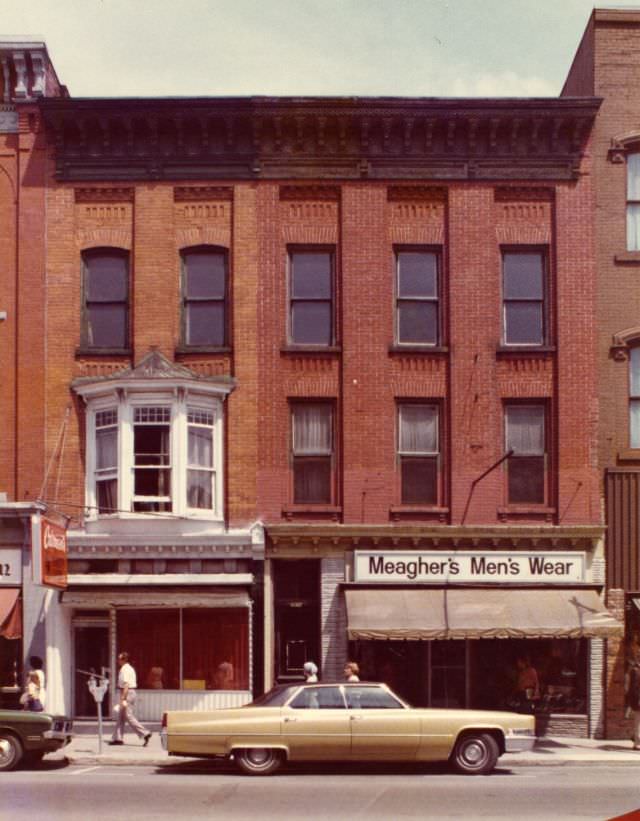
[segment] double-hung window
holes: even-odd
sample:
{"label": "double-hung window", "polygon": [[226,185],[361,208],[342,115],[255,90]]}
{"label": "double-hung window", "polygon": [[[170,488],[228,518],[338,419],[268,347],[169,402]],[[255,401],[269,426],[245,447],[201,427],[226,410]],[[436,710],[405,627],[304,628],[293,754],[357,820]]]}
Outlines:
{"label": "double-hung window", "polygon": [[82,346],[91,349],[126,349],[129,343],[128,322],[129,293],[128,252],[113,248],[98,248],[85,251],[82,258],[83,264],[83,302]]}
{"label": "double-hung window", "polygon": [[435,404],[403,403],[398,406],[398,453],[401,476],[401,503],[407,505],[437,505],[439,501],[439,438],[439,408]]}
{"label": "double-hung window", "polygon": [[512,452],[507,461],[507,496],[509,504],[544,504],[547,500],[547,460],[546,409],[544,404],[512,404],[505,407],[506,450]]}
{"label": "double-hung window", "polygon": [[640,153],[632,153],[627,155],[627,200],[626,211],[627,233],[627,250],[633,251],[640,250]]}
{"label": "double-hung window", "polygon": [[297,402],[291,405],[292,423],[293,500],[294,504],[331,504],[333,500],[333,459],[334,445],[333,422],[333,405],[329,402]]}
{"label": "double-hung window", "polygon": [[542,251],[504,251],[503,256],[503,343],[509,346],[541,346],[545,344],[547,336],[546,296],[545,255]]}
{"label": "double-hung window", "polygon": [[133,510],[139,512],[172,512],[171,477],[171,406],[137,405],[133,409],[133,461],[134,483]]}
{"label": "double-hung window", "polygon": [[101,514],[116,513],[118,506],[118,414],[116,409],[112,408],[95,412],[95,484],[96,506]]}
{"label": "double-hung window", "polygon": [[182,252],[183,286],[183,337],[185,345],[196,347],[225,347],[228,343],[228,280],[227,250],[208,247],[199,247],[186,250]]}
{"label": "double-hung window", "polygon": [[635,346],[630,348],[629,353],[629,446],[633,449],[640,449],[640,346]]}
{"label": "double-hung window", "polygon": [[335,289],[334,256],[331,250],[322,249],[291,250],[289,254],[289,340],[293,345],[332,346],[335,341],[334,314]]}
{"label": "double-hung window", "polygon": [[396,340],[398,344],[438,345],[440,340],[439,295],[439,270],[438,257],[435,252],[426,250],[397,250],[396,255]]}

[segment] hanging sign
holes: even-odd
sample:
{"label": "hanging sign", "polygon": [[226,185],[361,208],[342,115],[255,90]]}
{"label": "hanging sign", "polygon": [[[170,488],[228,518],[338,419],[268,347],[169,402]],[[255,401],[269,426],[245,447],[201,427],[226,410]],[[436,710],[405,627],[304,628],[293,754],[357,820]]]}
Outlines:
{"label": "hanging sign", "polygon": [[40,514],[32,516],[32,545],[33,579],[34,583],[61,589],[65,589],[67,585],[67,536],[65,527]]}
{"label": "hanging sign", "polygon": [[577,584],[585,582],[586,556],[584,552],[535,552],[425,551],[355,551],[354,566],[354,582],[437,584],[458,583],[551,584]]}

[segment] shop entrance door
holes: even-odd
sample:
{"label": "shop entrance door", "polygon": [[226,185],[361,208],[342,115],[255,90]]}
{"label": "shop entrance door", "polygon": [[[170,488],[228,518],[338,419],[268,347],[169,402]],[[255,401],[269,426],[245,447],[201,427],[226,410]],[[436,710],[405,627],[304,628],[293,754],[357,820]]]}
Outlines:
{"label": "shop entrance door", "polygon": [[[85,624],[74,624],[74,703],[76,717],[88,717],[95,718],[97,714],[97,706],[88,688],[88,677],[78,672],[78,670],[101,673],[103,667],[109,669],[109,625],[97,623]],[[103,716],[110,716],[110,690],[105,695],[102,705]],[[110,688],[115,684],[111,681]]]}

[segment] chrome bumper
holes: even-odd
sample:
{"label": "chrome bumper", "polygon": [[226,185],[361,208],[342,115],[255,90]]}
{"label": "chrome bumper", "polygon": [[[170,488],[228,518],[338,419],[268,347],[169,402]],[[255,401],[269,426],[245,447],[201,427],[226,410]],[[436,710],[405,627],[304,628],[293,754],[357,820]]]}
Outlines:
{"label": "chrome bumper", "polygon": [[536,742],[536,735],[505,735],[505,753],[514,753],[530,751],[534,746]]}
{"label": "chrome bumper", "polygon": [[166,752],[168,748],[167,735],[166,731],[161,731],[160,736],[161,745],[163,750]]}
{"label": "chrome bumper", "polygon": [[42,734],[44,739],[51,740],[61,741],[65,745],[71,742],[72,738],[72,735],[63,731],[50,730],[46,731]]}

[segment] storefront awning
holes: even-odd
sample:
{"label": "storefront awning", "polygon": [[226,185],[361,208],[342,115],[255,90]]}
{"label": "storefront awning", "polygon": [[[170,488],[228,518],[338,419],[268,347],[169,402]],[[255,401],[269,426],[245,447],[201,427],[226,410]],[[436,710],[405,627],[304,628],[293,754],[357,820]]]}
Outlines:
{"label": "storefront awning", "polygon": [[0,588],[0,636],[5,638],[14,640],[22,637],[22,620],[21,609],[19,601],[21,591],[17,588],[8,588],[4,589]]}
{"label": "storefront awning", "polygon": [[249,592],[241,589],[216,592],[190,591],[168,591],[164,588],[154,591],[130,588],[110,590],[66,590],[61,595],[62,604],[71,606],[97,608],[119,607],[142,608],[165,607],[169,608],[188,607],[218,607],[223,608],[248,607],[250,603]]}
{"label": "storefront awning", "polygon": [[593,590],[485,589],[346,589],[348,639],[410,640],[433,639],[498,638],[603,638],[623,635],[623,626],[604,607],[597,593]]}

